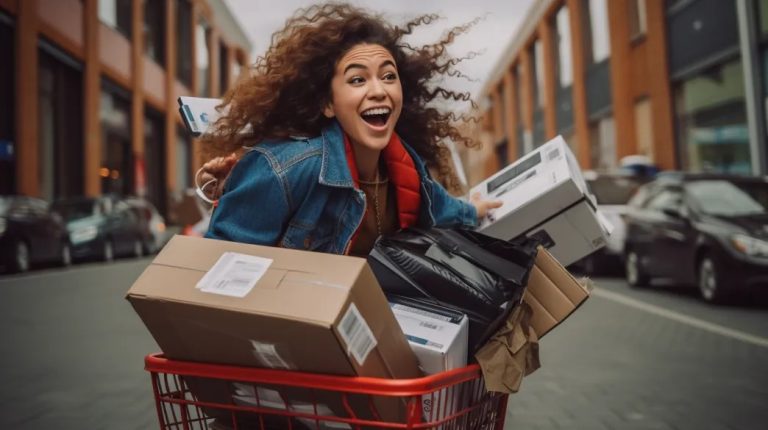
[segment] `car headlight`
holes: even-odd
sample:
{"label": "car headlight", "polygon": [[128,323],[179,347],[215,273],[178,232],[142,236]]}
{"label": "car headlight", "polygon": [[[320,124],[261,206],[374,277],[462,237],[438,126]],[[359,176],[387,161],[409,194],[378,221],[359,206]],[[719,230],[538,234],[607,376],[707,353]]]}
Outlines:
{"label": "car headlight", "polygon": [[739,251],[747,255],[757,257],[768,257],[768,242],[756,238],[741,234],[736,234],[731,237],[731,244]]}
{"label": "car headlight", "polygon": [[0,236],[3,235],[6,230],[7,226],[7,220],[4,218],[0,217]]}
{"label": "car headlight", "polygon": [[70,240],[73,244],[77,244],[90,241],[96,238],[98,234],[98,228],[95,226],[89,226],[73,230],[70,234]]}

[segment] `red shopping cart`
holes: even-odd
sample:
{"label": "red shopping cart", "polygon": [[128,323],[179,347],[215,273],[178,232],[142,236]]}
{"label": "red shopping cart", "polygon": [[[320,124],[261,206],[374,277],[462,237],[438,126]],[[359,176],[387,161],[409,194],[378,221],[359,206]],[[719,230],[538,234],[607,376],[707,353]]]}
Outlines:
{"label": "red shopping cart", "polygon": [[213,430],[272,429],[384,429],[503,430],[508,395],[486,391],[480,368],[476,365],[415,379],[400,380],[322,375],[290,371],[217,365],[170,360],[158,354],[146,356],[145,369],[150,372],[159,421],[161,429],[209,429]]}

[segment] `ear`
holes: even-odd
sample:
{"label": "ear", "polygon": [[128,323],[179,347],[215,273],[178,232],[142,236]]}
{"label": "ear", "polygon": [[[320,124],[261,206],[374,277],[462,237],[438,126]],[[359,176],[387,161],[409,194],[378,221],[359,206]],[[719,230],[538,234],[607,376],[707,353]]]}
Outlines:
{"label": "ear", "polygon": [[331,118],[335,117],[335,113],[331,103],[329,102],[325,107],[323,110],[323,115],[327,118]]}

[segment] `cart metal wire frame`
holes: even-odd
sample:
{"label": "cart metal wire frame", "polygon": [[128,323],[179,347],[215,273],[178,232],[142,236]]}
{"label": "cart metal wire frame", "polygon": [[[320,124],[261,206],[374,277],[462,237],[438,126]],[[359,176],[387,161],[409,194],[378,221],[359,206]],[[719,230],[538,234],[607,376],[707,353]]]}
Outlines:
{"label": "cart metal wire frame", "polygon": [[[480,368],[476,365],[415,379],[388,379],[323,375],[290,371],[219,365],[170,360],[158,353],[145,357],[145,368],[151,375],[160,429],[186,430],[195,429],[227,430],[274,429],[348,429],[352,430],[381,429],[503,430],[508,395],[486,391]],[[226,395],[211,399],[198,388],[206,383],[225,388]],[[392,418],[392,404],[397,405],[399,418]]]}

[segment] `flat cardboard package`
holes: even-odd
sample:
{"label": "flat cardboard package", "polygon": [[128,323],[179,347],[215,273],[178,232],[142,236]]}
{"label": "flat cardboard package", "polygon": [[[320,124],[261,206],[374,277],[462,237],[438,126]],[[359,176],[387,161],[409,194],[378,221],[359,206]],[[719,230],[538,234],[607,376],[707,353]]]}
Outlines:
{"label": "flat cardboard package", "polygon": [[578,281],[544,248],[540,247],[533,267],[530,273],[522,304],[512,312],[507,321],[474,356],[482,368],[487,390],[496,392],[513,393],[518,391],[523,378],[540,367],[538,348],[539,340],[572,314],[589,296],[589,290]]}
{"label": "flat cardboard package", "polygon": [[605,218],[598,212],[594,199],[589,193],[575,157],[562,137],[558,136],[495,174],[473,188],[469,194],[480,193],[485,199],[500,199],[504,204],[499,208],[492,210],[477,229],[482,233],[505,240],[513,239],[521,235],[542,237],[548,249],[559,262],[566,266],[588,255],[604,246],[611,227]]}
{"label": "flat cardboard package", "polygon": [[[168,358],[190,361],[304,371],[312,373],[390,378],[413,378],[421,375],[415,358],[378,284],[365,259],[175,235],[127,292],[127,297]],[[232,393],[234,386],[200,383],[196,393],[221,400]],[[390,403],[381,414],[400,416],[401,411]]]}
{"label": "flat cardboard package", "polygon": [[532,309],[530,324],[538,338],[542,337],[568,317],[589,297],[589,290],[573,277],[549,251],[540,246],[533,268],[530,273],[526,290],[523,299]]}

